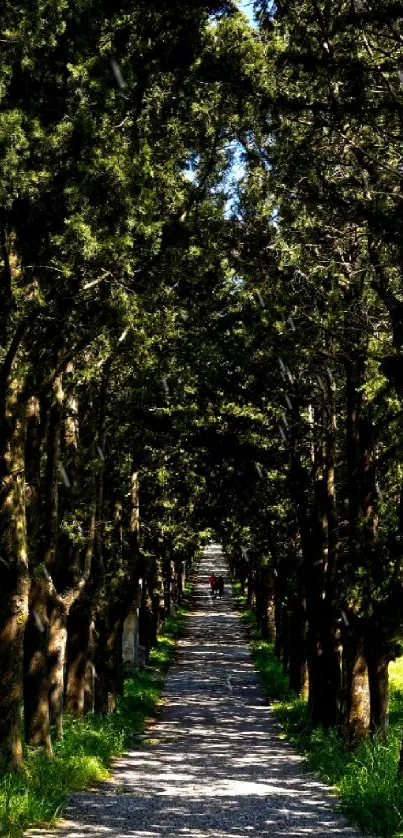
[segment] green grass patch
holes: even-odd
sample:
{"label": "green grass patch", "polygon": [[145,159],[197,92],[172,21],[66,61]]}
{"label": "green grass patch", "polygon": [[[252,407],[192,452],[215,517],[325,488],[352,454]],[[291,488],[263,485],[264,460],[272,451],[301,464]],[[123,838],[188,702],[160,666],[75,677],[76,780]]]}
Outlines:
{"label": "green grass patch", "polygon": [[377,737],[370,738],[351,752],[346,751],[336,729],[326,730],[320,727],[313,728],[310,722],[307,703],[290,690],[287,677],[274,654],[273,646],[262,640],[252,611],[247,609],[245,599],[241,597],[239,587],[235,584],[234,589],[251,646],[254,661],[264,687],[273,704],[276,716],[283,728],[284,735],[298,751],[306,756],[310,766],[317,772],[321,779],[333,786],[339,794],[341,808],[352,823],[368,833],[386,838],[403,838],[403,782],[396,777],[403,724],[403,657],[390,664],[390,725],[386,743]]}
{"label": "green grass patch", "polygon": [[0,777],[0,835],[9,838],[18,838],[28,826],[52,825],[58,817],[69,793],[87,788],[108,778],[112,759],[130,748],[142,746],[139,736],[144,730],[146,720],[156,716],[165,674],[175,655],[176,643],[183,630],[186,618],[186,609],[180,608],[176,616],[168,618],[165,624],[165,634],[160,638],[156,647],[151,651],[147,667],[125,681],[125,695],[118,700],[116,712],[107,716],[90,715],[80,720],[66,716],[64,722],[64,740],[54,744],[54,757],[50,761],[38,750],[26,748],[24,771],[19,774],[7,774]]}
{"label": "green grass patch", "polygon": [[339,794],[341,807],[350,821],[369,833],[387,838],[401,836],[403,831],[403,784],[396,775],[402,731],[403,705],[400,706],[400,723],[391,724],[386,743],[375,736],[370,738],[351,752],[346,751],[336,729],[325,730],[320,727],[313,728],[310,722],[307,703],[297,697],[288,698],[274,702],[274,709],[287,737],[298,751],[305,754],[311,766],[325,782],[332,784]]}

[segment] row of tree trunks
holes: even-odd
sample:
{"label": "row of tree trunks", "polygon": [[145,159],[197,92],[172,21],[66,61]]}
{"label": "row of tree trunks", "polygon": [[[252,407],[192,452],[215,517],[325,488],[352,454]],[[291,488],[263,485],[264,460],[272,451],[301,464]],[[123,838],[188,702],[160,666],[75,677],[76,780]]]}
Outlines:
{"label": "row of tree trunks", "polygon": [[[357,352],[355,357],[346,359],[346,452],[348,499],[348,555],[340,559],[339,528],[335,503],[335,416],[331,383],[327,378],[323,386],[324,406],[320,409],[308,411],[311,424],[311,469],[302,461],[298,435],[290,443],[289,490],[296,516],[296,545],[288,544],[288,559],[272,558],[277,572],[274,586],[267,586],[263,568],[248,576],[248,602],[256,608],[257,621],[266,636],[265,614],[275,592],[275,649],[290,679],[291,687],[300,695],[307,695],[313,724],[340,728],[347,747],[365,737],[369,730],[385,732],[388,722],[388,665],[390,657],[390,641],[379,617],[362,615],[353,602],[347,604],[343,598],[345,584],[353,580],[361,564],[365,563],[366,550],[377,550],[376,480],[373,425],[368,405],[364,405],[363,392],[367,374],[366,353]],[[301,419],[295,397],[293,427],[298,428]],[[293,567],[293,582],[290,588],[289,568]],[[338,581],[342,576],[344,566],[346,575],[341,586]]]}
{"label": "row of tree trunks", "polygon": [[[110,594],[107,602],[99,595],[105,578],[106,566],[104,555],[97,549],[97,574],[90,579],[80,597],[71,608],[68,623],[68,634],[66,708],[69,712],[79,717],[92,710],[101,713],[108,713],[116,707],[116,698],[123,693],[123,674],[122,639],[125,619],[138,595],[141,569],[138,557],[139,511],[139,476],[137,471],[133,471],[131,479],[129,525],[130,569]],[[106,438],[103,409],[106,401],[103,397],[101,401],[100,447],[104,452],[106,445]],[[121,504],[117,502],[115,506],[114,529],[118,539],[122,523],[121,519],[122,511]],[[98,494],[98,508],[102,507],[103,481]],[[143,640],[150,647],[152,646],[151,630]]]}
{"label": "row of tree trunks", "polygon": [[[366,737],[369,731],[382,733],[388,728],[388,666],[390,658],[385,647],[377,646],[370,628],[359,622],[353,613],[343,614],[347,624],[342,626],[333,620],[331,614],[327,614],[324,602],[321,611],[321,621],[315,618],[315,627],[320,626],[320,635],[315,635],[319,653],[309,662],[308,621],[304,600],[282,604],[277,598],[274,603],[276,618],[275,634],[269,639],[274,642],[276,651],[289,677],[290,687],[302,697],[310,697],[311,718],[314,724],[340,728],[347,748]],[[267,601],[267,607],[271,608],[272,602]],[[330,701],[332,690],[335,696]]]}
{"label": "row of tree trunks", "polygon": [[[85,443],[90,453],[87,473],[82,478],[82,466],[79,462],[79,405],[76,393],[70,382],[64,389],[61,374],[55,376],[49,398],[38,399],[26,396],[24,379],[11,373],[2,380],[0,455],[0,533],[2,546],[0,560],[0,670],[2,674],[2,688],[0,696],[0,721],[1,763],[13,770],[21,767],[23,733],[28,744],[52,754],[51,725],[60,739],[63,734],[63,709],[80,716],[87,710],[110,711],[114,702],[113,696],[122,692],[123,676],[121,649],[123,622],[137,588],[140,570],[138,563],[139,495],[138,470],[134,471],[131,483],[130,542],[121,587],[112,599],[106,619],[102,617],[97,600],[101,582],[105,581],[105,565],[102,552],[104,507],[103,465],[106,447],[107,374],[103,378],[98,395],[87,388],[85,412],[95,414],[88,424],[90,436]],[[80,504],[86,506],[88,517],[84,523],[85,545],[79,546],[59,539],[60,476],[63,480],[62,513],[74,516]],[[153,608],[146,643],[150,649],[159,627],[162,585],[158,588],[158,608]],[[27,513],[30,527],[30,554],[28,560]],[[94,634],[95,623],[102,626],[102,618],[106,629]],[[99,573],[90,576],[95,557]],[[91,467],[98,450],[98,469]],[[120,547],[123,539],[115,534]],[[151,588],[151,601],[156,592]]]}

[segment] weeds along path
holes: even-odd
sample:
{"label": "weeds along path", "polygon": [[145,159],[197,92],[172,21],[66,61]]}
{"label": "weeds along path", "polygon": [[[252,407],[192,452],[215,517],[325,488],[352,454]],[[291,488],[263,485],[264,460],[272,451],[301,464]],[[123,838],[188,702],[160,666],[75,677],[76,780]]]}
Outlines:
{"label": "weeds along path", "polygon": [[[186,636],[180,643],[177,661],[169,672],[164,692],[164,705],[161,720],[153,726],[142,748],[127,754],[118,760],[112,778],[97,791],[77,793],[72,796],[64,820],[56,832],[49,832],[49,838],[120,838],[127,835],[133,838],[233,838],[301,836],[358,838],[359,834],[345,822],[329,789],[307,771],[304,760],[279,735],[279,729],[260,687],[227,584],[223,599],[211,599],[207,582],[211,570],[226,575],[227,571],[219,548],[211,544],[206,550],[198,571],[194,609],[189,618]],[[31,829],[29,835],[47,835],[43,830]]]}

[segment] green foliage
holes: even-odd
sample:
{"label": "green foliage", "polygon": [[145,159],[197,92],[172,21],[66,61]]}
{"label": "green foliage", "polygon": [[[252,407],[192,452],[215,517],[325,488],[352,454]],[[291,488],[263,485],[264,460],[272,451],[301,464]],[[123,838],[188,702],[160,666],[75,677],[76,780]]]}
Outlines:
{"label": "green foliage", "polygon": [[120,713],[110,717],[88,717],[83,720],[65,718],[65,731],[63,741],[56,744],[53,758],[49,759],[41,752],[27,750],[24,770],[21,774],[7,775],[0,780],[0,812],[1,834],[7,836],[18,836],[26,827],[35,823],[45,825],[55,821],[69,792],[82,789],[91,784],[106,779],[108,772],[107,768],[113,756],[120,754],[124,750],[126,738],[125,729],[129,730],[133,724],[138,726],[140,720],[127,714],[123,717]]}
{"label": "green foliage", "polygon": [[[343,807],[350,818],[368,832],[386,836],[397,836],[403,831],[403,782],[396,777],[396,769],[401,741],[401,725],[390,729],[386,743],[376,738],[372,741],[368,741],[359,746],[348,761],[340,766],[342,770],[336,780],[339,789]],[[403,703],[401,709],[401,722],[403,718]]]}

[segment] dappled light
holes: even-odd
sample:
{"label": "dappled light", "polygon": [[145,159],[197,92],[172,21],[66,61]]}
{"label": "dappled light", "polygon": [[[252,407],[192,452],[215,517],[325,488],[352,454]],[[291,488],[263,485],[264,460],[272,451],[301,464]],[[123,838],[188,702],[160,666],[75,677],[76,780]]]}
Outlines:
{"label": "dappled light", "polygon": [[[206,551],[199,570],[192,612],[189,617],[186,635],[180,643],[178,657],[168,676],[164,693],[161,719],[149,727],[138,749],[117,760],[113,777],[97,791],[80,793],[73,796],[59,833],[60,838],[80,838],[88,835],[138,838],[170,836],[191,836],[195,838],[231,838],[254,835],[258,838],[266,836],[353,836],[358,833],[347,825],[337,810],[335,796],[307,770],[305,761],[279,735],[280,729],[263,695],[229,590],[227,571],[220,550],[215,546]],[[226,589],[222,601],[212,600],[207,579],[212,568],[226,576]]]}

